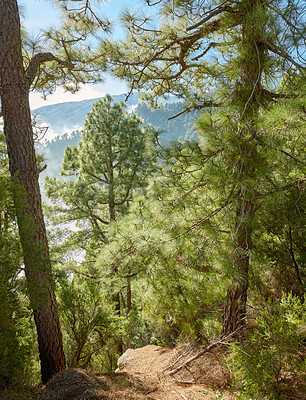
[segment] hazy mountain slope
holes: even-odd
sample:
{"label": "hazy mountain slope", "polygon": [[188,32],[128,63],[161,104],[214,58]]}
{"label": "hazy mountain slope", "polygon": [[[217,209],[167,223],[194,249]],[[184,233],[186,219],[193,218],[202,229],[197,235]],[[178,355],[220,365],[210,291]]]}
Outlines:
{"label": "hazy mountain slope", "polygon": [[44,155],[47,167],[40,175],[41,183],[46,176],[60,178],[61,166],[64,154],[66,147],[71,146],[76,146],[81,139],[81,132],[77,130],[68,135],[69,134],[64,134],[53,139],[43,144],[38,143],[36,146],[36,149],[39,153]]}
{"label": "hazy mountain slope", "polygon": [[[48,106],[44,106],[34,110],[33,113],[38,116],[41,120],[50,125],[50,128],[57,134],[65,133],[65,129],[69,130],[82,127],[86,118],[87,113],[91,110],[92,106],[99,98],[94,99],[56,104]],[[136,93],[128,99],[127,104],[129,107],[138,105],[138,97]],[[112,96],[115,102],[125,101],[126,95],[124,94]]]}
{"label": "hazy mountain slope", "polygon": [[190,113],[179,116],[173,119],[168,119],[177,115],[183,110],[182,103],[178,102],[174,103],[166,103],[161,109],[153,110],[143,104],[138,104],[134,111],[140,117],[144,120],[144,124],[151,124],[156,130],[160,131],[160,138],[163,143],[170,143],[170,142],[178,139],[183,140],[186,138],[191,138],[195,135],[194,122],[197,117],[197,113]]}
{"label": "hazy mountain slope", "polygon": [[[78,102],[61,103],[49,106],[45,106],[35,110],[34,113],[55,132],[58,136],[42,144],[38,143],[36,147],[39,153],[42,153],[46,159],[47,169],[41,174],[40,178],[43,187],[43,181],[45,176],[60,177],[61,165],[66,146],[76,146],[81,139],[81,134],[80,130],[83,126],[87,113],[91,110],[92,106],[98,99],[91,99]],[[168,119],[182,112],[182,104],[179,102],[166,102],[164,106],[157,110],[152,110],[143,104],[138,103],[138,95],[132,95],[127,102],[128,107],[140,117],[144,120],[144,124],[150,124],[160,132],[159,138],[161,143],[166,144],[174,140],[182,140],[186,137],[197,137],[194,128],[194,122],[197,116],[197,113],[189,113],[170,120]],[[126,94],[113,96],[115,102],[125,101]]]}

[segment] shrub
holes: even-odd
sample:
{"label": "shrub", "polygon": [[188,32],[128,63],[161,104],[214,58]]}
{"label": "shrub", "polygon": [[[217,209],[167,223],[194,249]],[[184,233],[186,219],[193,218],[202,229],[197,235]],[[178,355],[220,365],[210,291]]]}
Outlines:
{"label": "shrub", "polygon": [[305,329],[305,305],[301,303],[300,299],[290,295],[283,295],[280,303],[270,300],[264,309],[260,310],[259,314],[256,320],[257,325],[255,329],[249,333],[243,342],[239,343],[236,342],[231,345],[231,352],[230,363],[233,368],[234,383],[240,392],[240,398],[244,398],[269,399],[273,400],[285,398],[292,388],[292,383],[297,381],[297,376],[303,373],[304,366],[302,359],[298,355],[298,351],[301,344],[303,329]]}

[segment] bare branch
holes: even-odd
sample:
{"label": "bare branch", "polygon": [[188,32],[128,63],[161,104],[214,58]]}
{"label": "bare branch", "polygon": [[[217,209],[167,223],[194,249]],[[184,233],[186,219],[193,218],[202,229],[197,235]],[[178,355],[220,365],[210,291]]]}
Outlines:
{"label": "bare branch", "polygon": [[180,371],[189,364],[199,358],[206,353],[210,351],[216,347],[223,344],[227,344],[228,340],[232,338],[237,334],[239,330],[241,330],[239,327],[238,329],[226,336],[215,342],[214,342],[206,347],[201,351],[194,356],[190,358],[182,364],[168,373],[170,376],[175,374]]}

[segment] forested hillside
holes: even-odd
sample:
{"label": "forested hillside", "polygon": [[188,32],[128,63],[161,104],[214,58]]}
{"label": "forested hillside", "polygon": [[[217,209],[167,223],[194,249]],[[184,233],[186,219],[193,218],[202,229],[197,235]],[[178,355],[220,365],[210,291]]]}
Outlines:
{"label": "forested hillside", "polygon": [[[69,399],[209,400],[216,399],[274,400],[305,399],[306,320],[305,303],[306,256],[305,233],[306,64],[305,59],[306,9],[300,0],[144,1],[142,9],[123,10],[120,18],[122,39],[112,38],[109,19],[99,14],[101,3],[88,1],[55,1],[62,14],[60,25],[44,32],[44,41],[35,44],[20,26],[17,0],[0,0],[0,89],[3,120],[0,149],[0,398]],[[124,80],[142,99],[132,96],[129,103],[122,102],[126,95],[52,106],[38,110],[41,119],[63,135],[45,144],[35,143],[40,128],[32,124],[28,97],[31,89],[49,95],[59,85],[76,92],[80,84],[100,82],[106,72]],[[42,205],[40,183],[44,179],[44,194],[48,201]]]}
{"label": "forested hillside", "polygon": [[[173,96],[164,101],[159,110],[153,109],[144,104],[140,104],[139,96],[136,93],[129,97],[125,94],[113,96],[114,102],[125,102],[130,112],[135,111],[139,117],[143,118],[145,123],[150,123],[155,127],[167,132],[171,130],[178,130],[177,137],[182,136],[191,129],[194,118],[193,114],[186,114],[182,117],[175,119],[171,122],[167,119],[177,115],[182,111],[183,107],[182,103],[178,102],[177,98]],[[83,127],[86,116],[91,109],[93,105],[98,99],[87,100],[56,104],[49,106],[44,106],[34,110],[33,113],[42,125],[47,125],[55,134],[60,135],[66,133],[65,129],[69,131]]]}
{"label": "forested hillside", "polygon": [[[83,125],[87,114],[91,109],[93,105],[99,98],[87,100],[56,104],[49,106],[44,106],[34,110],[33,113],[41,120],[49,126],[56,134],[60,135],[65,133],[65,129],[69,130],[81,128]],[[128,99],[127,106],[131,108],[135,107],[138,103],[138,97],[136,93]],[[114,95],[114,102],[126,101],[127,95],[123,94],[121,95]]]}
{"label": "forested hillside", "polygon": [[[87,114],[90,110],[92,106],[98,99],[42,107],[33,112],[39,119],[38,125],[47,126],[59,135],[50,140],[45,140],[36,144],[37,151],[45,157],[47,168],[40,176],[42,184],[45,176],[55,177],[59,177],[65,149],[68,146],[76,146],[81,139],[81,130],[72,130],[77,127],[81,129],[84,123]],[[133,112],[143,120],[145,124],[150,124],[158,133],[158,141],[162,144],[168,144],[172,141],[191,139],[197,140],[195,128],[196,113],[190,113],[183,115],[178,115],[183,111],[183,106],[181,102],[167,102],[157,110],[152,109],[144,104],[137,104],[137,95],[134,101],[128,101],[127,105],[129,112]],[[113,102],[125,101],[126,94],[119,96],[113,96]],[[65,133],[65,129],[71,133]]]}

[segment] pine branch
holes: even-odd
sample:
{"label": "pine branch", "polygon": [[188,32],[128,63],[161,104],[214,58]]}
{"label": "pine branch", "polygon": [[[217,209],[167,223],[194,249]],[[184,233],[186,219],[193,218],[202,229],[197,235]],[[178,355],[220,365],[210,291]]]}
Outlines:
{"label": "pine branch", "polygon": [[94,214],[90,214],[91,217],[97,220],[103,224],[108,225],[109,225],[109,222],[104,220],[98,216]]}
{"label": "pine branch", "polygon": [[278,93],[272,92],[268,90],[264,89],[262,89],[262,93],[271,99],[275,99],[292,98],[296,98],[299,96],[296,94],[290,94]]}
{"label": "pine branch", "polygon": [[104,184],[109,184],[109,180],[106,175],[104,172],[103,174],[105,178],[105,179],[100,178],[100,177],[95,174],[91,172],[86,169],[84,169],[84,172],[97,180],[103,183]]}
{"label": "pine branch", "polygon": [[209,100],[208,101],[204,101],[202,104],[194,106],[189,107],[184,109],[184,110],[177,114],[173,116],[168,118],[168,120],[171,120],[176,118],[181,115],[185,114],[191,111],[198,110],[200,110],[204,108],[214,107],[218,107],[222,105],[219,103],[214,103],[213,101]]}
{"label": "pine branch", "polygon": [[306,178],[297,178],[292,182],[288,184],[265,193],[259,194],[258,194],[257,198],[263,198],[272,195],[276,193],[283,192],[291,188],[297,184],[303,184],[306,182]]}
{"label": "pine branch", "polygon": [[187,31],[189,31],[197,28],[205,23],[215,16],[223,12],[229,12],[233,13],[234,11],[230,6],[226,5],[225,6],[217,7],[217,8],[213,10],[201,20],[197,23],[187,28]]}
{"label": "pine branch", "polygon": [[32,58],[26,70],[26,78],[28,89],[31,86],[38,72],[40,65],[46,62],[52,61],[56,61],[59,64],[69,69],[73,69],[74,68],[74,64],[68,61],[61,60],[55,56],[50,52],[45,52],[47,53],[38,53],[33,57]]}
{"label": "pine branch", "polygon": [[277,148],[276,149],[276,150],[286,155],[291,158],[295,161],[302,164],[302,165],[306,166],[306,163],[305,162],[301,160],[289,153],[284,150]]}
{"label": "pine branch", "polygon": [[42,167],[38,169],[38,174],[42,173],[43,171],[47,169],[47,164],[43,164],[45,165],[43,166]]}
{"label": "pine branch", "polygon": [[267,41],[264,41],[263,43],[267,49],[289,61],[292,64],[299,70],[302,75],[304,75],[304,73],[305,67],[298,63],[285,51],[281,48],[275,45],[273,45]]}

